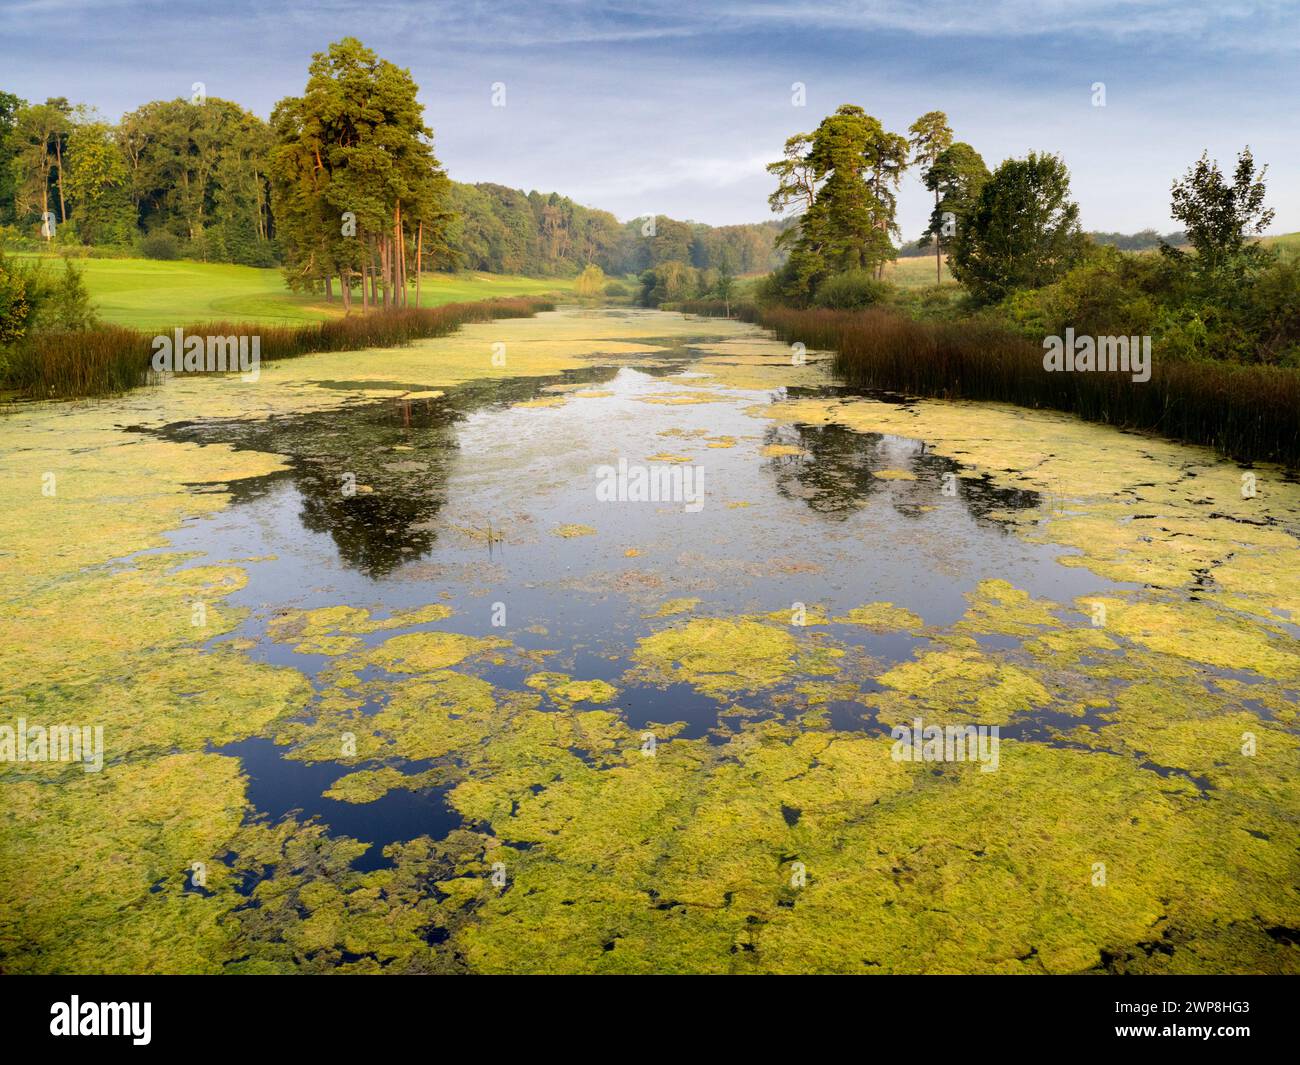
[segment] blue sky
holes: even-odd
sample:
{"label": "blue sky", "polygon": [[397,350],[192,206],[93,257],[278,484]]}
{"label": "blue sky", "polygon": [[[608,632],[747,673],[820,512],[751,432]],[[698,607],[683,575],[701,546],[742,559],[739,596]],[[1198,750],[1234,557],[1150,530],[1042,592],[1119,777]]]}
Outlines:
{"label": "blue sky", "polygon": [[[150,99],[188,96],[193,81],[266,117],[277,98],[301,91],[310,54],[349,33],[413,72],[440,155],[453,178],[559,191],[625,218],[652,212],[722,224],[764,219],[771,182],[763,170],[790,134],[812,128],[840,103],[855,102],[901,133],[923,111],[945,110],[959,138],[971,142],[991,164],[1032,149],[1061,153],[1069,166],[1086,229],[1170,229],[1168,185],[1206,148],[1225,165],[1245,143],[1267,164],[1276,233],[1300,228],[1300,0],[1029,0],[773,3],[568,2],[490,3],[192,0],[0,0],[0,87],[34,100],[57,94],[94,105],[110,119]],[[908,237],[918,233],[928,212],[925,191],[912,173],[901,192],[900,220]],[[793,82],[806,84],[806,107],[791,105]],[[1106,83],[1106,107],[1092,105],[1092,83]],[[495,81],[506,86],[506,107],[490,106]]]}

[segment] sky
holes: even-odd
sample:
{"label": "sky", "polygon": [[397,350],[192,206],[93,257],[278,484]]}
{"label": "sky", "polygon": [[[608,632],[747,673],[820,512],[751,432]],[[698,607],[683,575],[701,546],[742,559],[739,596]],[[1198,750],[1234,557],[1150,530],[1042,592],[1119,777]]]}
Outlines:
{"label": "sky", "polygon": [[[455,180],[559,192],[625,219],[654,213],[720,225],[764,220],[773,183],[764,170],[791,134],[808,131],[842,103],[857,103],[898,133],[928,110],[946,111],[957,138],[973,144],[990,165],[1032,150],[1059,153],[1069,166],[1085,229],[1115,231],[1172,230],[1168,187],[1206,150],[1228,171],[1244,144],[1267,165],[1274,232],[1300,231],[1300,0],[877,0],[768,3],[757,0],[515,3],[310,0],[0,0],[0,87],[34,101],[57,95],[94,106],[111,120],[151,99],[189,97],[195,82],[266,117],[277,100],[302,91],[311,54],[350,34],[414,74],[441,161]],[[919,236],[928,215],[927,194],[913,170],[900,191],[899,218],[905,237]],[[1104,83],[1104,106],[1096,106],[1095,84]]]}

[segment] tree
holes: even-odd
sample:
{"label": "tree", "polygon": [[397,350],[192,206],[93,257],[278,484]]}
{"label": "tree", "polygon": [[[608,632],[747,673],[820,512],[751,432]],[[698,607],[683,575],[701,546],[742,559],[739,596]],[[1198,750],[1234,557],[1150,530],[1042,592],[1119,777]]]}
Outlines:
{"label": "tree", "polygon": [[66,162],[68,171],[66,186],[78,239],[83,243],[95,245],[128,245],[134,235],[136,214],[130,199],[126,161],[109,125],[90,117],[81,109],[69,138]]}
{"label": "tree", "polygon": [[[938,186],[931,183],[931,175],[937,162],[953,144],[953,135],[945,113],[940,111],[931,111],[916,120],[909,129],[913,162],[922,167],[922,177],[927,187],[933,191],[935,196],[935,211],[938,212],[940,197]],[[932,217],[932,225],[929,231],[933,237],[936,266],[936,286],[942,282],[942,263],[939,239],[940,229],[934,226]]]}
{"label": "tree", "polygon": [[923,177],[926,187],[935,193],[936,200],[926,233],[931,234],[941,251],[950,251],[956,232],[965,225],[978,200],[980,192],[990,176],[987,166],[977,151],[966,142],[956,142],[940,152]]}
{"label": "tree", "polygon": [[0,91],[0,225],[11,224],[16,220],[16,176],[14,162],[16,147],[12,138],[18,111],[26,106],[26,102],[14,94]]}
{"label": "tree", "polygon": [[606,276],[599,266],[590,263],[575,280],[575,292],[580,297],[589,298],[596,297],[602,294],[606,280]]}
{"label": "tree", "polygon": [[[62,152],[69,125],[66,101],[53,99],[43,104],[20,107],[14,117],[14,127],[8,138],[13,152],[11,164],[14,168],[16,213],[20,221],[26,221],[38,212],[43,222],[53,215],[50,205],[51,181],[53,177],[58,195],[62,199]],[[52,227],[42,225],[42,235],[49,241],[53,236]],[[60,221],[66,220],[66,209],[59,214]]]}
{"label": "tree", "polygon": [[[810,210],[815,200],[817,184],[809,157],[813,138],[811,134],[801,133],[788,138],[784,145],[783,158],[766,166],[766,170],[778,179],[778,187],[769,197],[768,202],[772,211],[786,218],[797,218]],[[790,226],[782,231],[775,240],[778,247],[794,243],[798,236],[798,226]]]}
{"label": "tree", "polygon": [[732,269],[730,257],[725,250],[721,253],[715,290],[719,298],[724,301],[726,317],[730,317],[730,303],[734,290],[734,274]]}
{"label": "tree", "polygon": [[952,268],[954,274],[978,302],[996,302],[1018,288],[1039,288],[1057,279],[1083,256],[1087,241],[1079,229],[1079,206],[1070,200],[1069,172],[1062,160],[1055,155],[1031,153],[1025,160],[1010,159],[1003,162],[983,186],[964,226],[959,227],[954,242]]}
{"label": "tree", "polygon": [[[813,190],[812,199],[798,219],[796,235],[781,240],[791,246],[790,258],[780,277],[779,286],[786,296],[805,303],[822,279],[832,274],[855,269],[880,270],[884,262],[895,255],[889,234],[895,229],[893,191],[906,164],[906,140],[884,130],[880,122],[856,105],[842,105],[810,135],[800,135],[787,142],[786,158],[768,167],[781,182],[771,201],[775,211],[799,201],[805,187]],[[794,154],[802,147],[807,151],[801,156]]]}
{"label": "tree", "polygon": [[[1266,165],[1257,174],[1250,148],[1246,147],[1239,155],[1231,184],[1226,181],[1216,161],[1210,161],[1205,152],[1183,178],[1173,182],[1171,214],[1185,225],[1187,241],[1196,252],[1196,271],[1208,278],[1227,268],[1240,273],[1262,263],[1258,245],[1248,240],[1250,235],[1262,233],[1273,220],[1274,210],[1264,208]],[[1184,259],[1184,254],[1162,241],[1162,253],[1176,261]]]}
{"label": "tree", "polygon": [[331,277],[339,276],[345,308],[350,308],[352,284],[360,279],[363,305],[406,306],[411,251],[415,251],[417,279],[426,240],[432,248],[440,245],[450,219],[448,181],[432,151],[432,132],[424,124],[416,86],[408,71],[380,58],[355,38],[348,37],[312,57],[304,96],[280,101],[272,115],[277,142],[272,161],[276,214],[285,232],[286,277],[295,287],[318,287],[331,297]]}
{"label": "tree", "polygon": [[271,256],[272,225],[268,189],[270,136],[263,120],[233,103],[210,96],[202,104],[183,99],[151,102],[123,116],[116,137],[126,163],[131,197],[137,212],[137,224],[151,234],[161,229],[186,242],[186,253],[202,258],[267,265]]}

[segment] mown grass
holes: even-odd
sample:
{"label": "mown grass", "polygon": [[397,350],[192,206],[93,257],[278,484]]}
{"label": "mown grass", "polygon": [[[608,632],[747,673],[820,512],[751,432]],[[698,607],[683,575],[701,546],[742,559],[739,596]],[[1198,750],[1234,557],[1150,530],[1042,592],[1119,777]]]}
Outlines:
{"label": "mown grass", "polygon": [[[259,337],[260,360],[266,362],[323,352],[395,347],[419,339],[448,335],[464,324],[500,318],[526,317],[555,307],[551,301],[536,297],[509,297],[475,302],[448,303],[439,307],[382,311],[295,325],[271,325],[234,321],[202,323],[183,328],[186,335]],[[109,324],[88,330],[41,333],[11,355],[4,383],[28,397],[40,399],[85,397],[116,393],[154,382],[158,378],[152,368],[154,332]]]}
{"label": "mown grass", "polygon": [[[866,389],[884,389],[918,396],[1002,402],[1071,412],[1087,420],[1159,434],[1185,442],[1208,445],[1240,461],[1274,461],[1300,467],[1300,370],[1205,361],[1161,361],[1155,351],[1150,381],[1136,382],[1122,372],[1048,372],[1043,368],[1041,346],[991,321],[920,321],[882,308],[859,311],[802,310],[746,304],[732,307],[732,315],[772,330],[780,339],[835,352],[834,370],[848,385]],[[720,301],[700,301],[680,305],[688,313],[720,315],[725,311]]]}
{"label": "mown grass", "polygon": [[[76,259],[98,318],[106,324],[145,329],[164,329],[187,323],[225,322],[289,324],[324,321],[344,315],[338,291],[332,304],[322,296],[289,292],[281,270],[185,260],[161,261],[137,258],[107,259]],[[421,286],[421,307],[435,307],[450,303],[567,292],[572,289],[572,279],[534,278],[506,275],[424,273]],[[15,258],[25,258],[59,265],[57,256],[13,253]],[[415,287],[413,280],[409,287],[413,303]]]}

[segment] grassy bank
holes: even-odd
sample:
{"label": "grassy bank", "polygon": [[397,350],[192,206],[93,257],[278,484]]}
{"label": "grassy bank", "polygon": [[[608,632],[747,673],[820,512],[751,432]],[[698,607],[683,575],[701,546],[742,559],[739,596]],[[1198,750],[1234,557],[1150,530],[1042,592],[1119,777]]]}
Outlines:
{"label": "grassy bank", "polygon": [[[995,324],[972,319],[950,322],[918,321],[888,310],[843,311],[766,308],[745,304],[731,307],[733,315],[774,331],[780,339],[836,352],[834,370],[849,386],[890,390],[927,397],[1005,402],[1027,407],[1056,409],[1117,427],[1155,432],[1185,442],[1208,445],[1240,461],[1277,461],[1292,467],[1300,466],[1300,374],[1297,370],[1202,361],[1161,361],[1156,350],[1149,382],[1134,382],[1128,374],[1107,372],[1048,373],[1043,368],[1041,346]],[[718,301],[682,303],[684,312],[720,316],[725,308]]]}
{"label": "grassy bank", "polygon": [[[464,324],[500,318],[528,317],[540,311],[554,309],[554,303],[538,297],[516,297],[446,304],[440,307],[383,311],[296,325],[261,325],[234,321],[197,324],[184,329],[186,335],[259,338],[260,360],[268,362],[312,353],[395,347],[419,339],[448,335]],[[82,331],[51,332],[39,335],[11,355],[4,384],[31,398],[75,398],[116,393],[153,382],[153,331],[109,325]]]}
{"label": "grassy bank", "polygon": [[[270,323],[288,325],[329,320],[344,315],[337,291],[332,304],[321,295],[289,292],[281,270],[185,260],[163,261],[138,258],[102,259],[76,258],[97,317],[105,324],[152,330],[171,328],[182,323],[215,322]],[[424,273],[421,288],[421,307],[436,307],[450,303],[567,292],[572,289],[572,280],[472,273]],[[58,256],[18,253],[14,257],[48,263],[47,269],[63,269]],[[409,288],[413,302],[414,282]]]}

